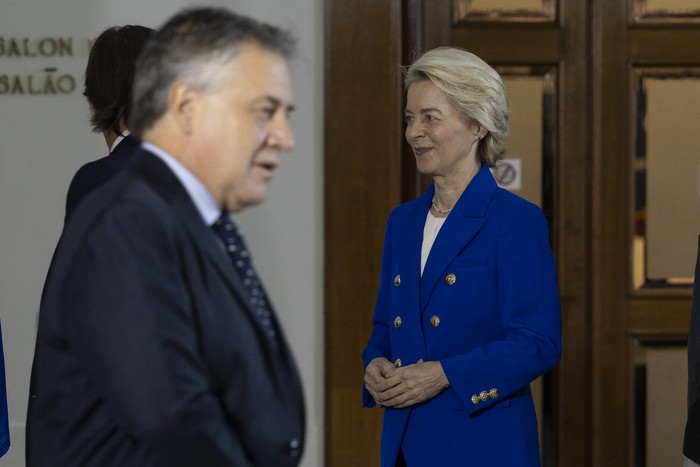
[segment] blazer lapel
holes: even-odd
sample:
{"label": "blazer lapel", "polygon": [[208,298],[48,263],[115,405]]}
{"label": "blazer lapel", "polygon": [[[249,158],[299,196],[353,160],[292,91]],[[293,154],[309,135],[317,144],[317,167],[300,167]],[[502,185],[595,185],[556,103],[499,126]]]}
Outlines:
{"label": "blazer lapel", "polygon": [[424,269],[421,281],[420,294],[421,312],[424,311],[436,286],[440,280],[444,280],[444,275],[448,266],[452,261],[471,241],[483,227],[486,223],[485,213],[489,202],[497,187],[489,168],[483,164],[481,169],[467,187],[457,202],[452,212],[447,218],[438,235],[431,250]]}

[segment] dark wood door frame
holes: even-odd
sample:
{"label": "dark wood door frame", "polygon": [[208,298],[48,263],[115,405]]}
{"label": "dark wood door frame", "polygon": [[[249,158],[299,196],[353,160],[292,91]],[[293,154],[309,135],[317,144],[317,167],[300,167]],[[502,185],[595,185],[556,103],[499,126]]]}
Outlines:
{"label": "dark wood door frame", "polygon": [[381,428],[381,410],[362,410],[360,398],[363,374],[361,352],[369,336],[379,275],[384,227],[389,212],[400,200],[400,150],[402,144],[400,75],[398,65],[401,60],[401,2],[394,0],[326,0],[325,109],[325,253],[325,466],[379,466],[379,440]]}

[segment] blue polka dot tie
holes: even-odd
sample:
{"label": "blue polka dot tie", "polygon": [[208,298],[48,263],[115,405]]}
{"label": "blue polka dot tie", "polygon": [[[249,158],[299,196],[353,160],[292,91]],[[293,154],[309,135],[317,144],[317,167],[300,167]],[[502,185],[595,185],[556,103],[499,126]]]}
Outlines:
{"label": "blue polka dot tie", "polygon": [[222,239],[237,272],[250,293],[250,304],[267,335],[277,345],[277,334],[271,310],[264,291],[252,264],[251,258],[240,231],[228,215],[224,214],[211,226],[215,233]]}

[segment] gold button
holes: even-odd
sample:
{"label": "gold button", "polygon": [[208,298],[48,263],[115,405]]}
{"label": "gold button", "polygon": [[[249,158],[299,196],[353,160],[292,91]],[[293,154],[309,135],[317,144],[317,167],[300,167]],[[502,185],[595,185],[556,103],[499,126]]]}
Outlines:
{"label": "gold button", "polygon": [[401,285],[401,279],[400,274],[397,274],[394,279],[394,285],[397,287]]}
{"label": "gold button", "polygon": [[454,285],[456,281],[456,276],[454,273],[450,273],[445,277],[445,281],[447,285]]}
{"label": "gold button", "polygon": [[402,366],[402,362],[400,358],[397,358],[394,363],[394,365],[397,369],[398,368]]}
{"label": "gold button", "polygon": [[498,390],[494,388],[489,391],[489,396],[493,399],[495,399],[499,397],[499,392]]}
{"label": "gold button", "polygon": [[479,397],[475,394],[471,396],[471,401],[474,405],[478,405],[480,401]]}
{"label": "gold button", "polygon": [[402,324],[402,320],[400,316],[397,316],[394,320],[393,324],[394,324],[395,329],[399,329],[400,328]]}
{"label": "gold button", "polygon": [[481,401],[485,401],[488,400],[489,396],[489,393],[485,391],[483,391],[479,394],[479,398]]}
{"label": "gold button", "polygon": [[437,315],[433,315],[430,319],[431,326],[434,328],[436,328],[440,326],[440,319]]}

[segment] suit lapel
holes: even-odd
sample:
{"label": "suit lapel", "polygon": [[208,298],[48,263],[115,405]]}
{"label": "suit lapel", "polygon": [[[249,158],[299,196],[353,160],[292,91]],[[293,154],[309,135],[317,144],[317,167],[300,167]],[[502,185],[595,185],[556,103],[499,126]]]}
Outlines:
{"label": "suit lapel", "polygon": [[212,263],[232,292],[239,300],[243,310],[251,316],[253,322],[263,331],[262,326],[250,306],[250,294],[235,270],[226,252],[217,242],[216,236],[204,222],[199,212],[186,191],[177,178],[161,160],[144,150],[142,154],[136,154],[133,168],[148,181],[149,185],[159,192],[167,203],[172,206],[173,212],[188,232],[191,239],[203,253]]}
{"label": "suit lapel", "polygon": [[268,354],[267,361],[276,368],[271,372],[281,390],[282,397],[288,401],[288,405],[295,405],[302,400],[299,417],[304,420],[303,392],[299,373],[271,303],[268,298],[273,320],[279,332],[279,348],[275,349],[267,337],[263,327],[250,304],[250,294],[237,273],[227,253],[218,242],[216,236],[204,222],[199,212],[186,191],[177,178],[159,158],[141,149],[134,158],[131,168],[162,196],[166,203],[171,206],[174,214],[187,231],[192,241],[203,255],[207,257],[240,304],[243,312],[247,314],[259,331],[260,343]]}
{"label": "suit lapel", "polygon": [[440,230],[428,257],[421,281],[420,294],[421,312],[425,309],[435,288],[439,281],[444,279],[446,269],[456,256],[465,248],[484,226],[486,222],[485,214],[490,200],[497,187],[490,170],[483,164],[481,169],[467,187]]}
{"label": "suit lapel", "polygon": [[227,253],[217,241],[216,236],[204,222],[199,212],[186,191],[177,178],[161,160],[145,151],[136,155],[133,167],[148,181],[150,185],[162,195],[166,202],[172,206],[174,212],[189,233],[191,239],[211,262],[240,304],[243,312],[247,314],[259,331],[260,339],[270,356],[269,360],[279,371],[272,371],[279,383],[292,396],[296,395],[298,400],[303,399],[301,384],[297,368],[269,298],[268,302],[275,325],[279,332],[279,349],[276,350],[267,337],[263,327],[250,304],[250,294],[237,273]]}

